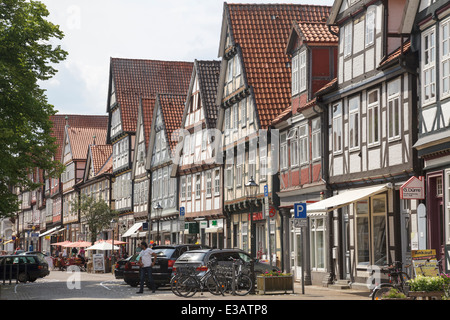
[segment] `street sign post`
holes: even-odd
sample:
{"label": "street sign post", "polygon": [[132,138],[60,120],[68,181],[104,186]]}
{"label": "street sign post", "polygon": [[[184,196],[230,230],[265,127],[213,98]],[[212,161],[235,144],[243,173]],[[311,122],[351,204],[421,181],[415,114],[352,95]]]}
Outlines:
{"label": "street sign post", "polygon": [[295,203],[294,206],[294,218],[299,221],[299,224],[297,224],[301,227],[302,241],[302,251],[301,264],[302,282],[301,280],[302,288],[302,294],[305,294],[304,277],[305,277],[304,272],[304,247],[305,249],[304,242],[305,229],[307,226],[307,208],[306,203]]}

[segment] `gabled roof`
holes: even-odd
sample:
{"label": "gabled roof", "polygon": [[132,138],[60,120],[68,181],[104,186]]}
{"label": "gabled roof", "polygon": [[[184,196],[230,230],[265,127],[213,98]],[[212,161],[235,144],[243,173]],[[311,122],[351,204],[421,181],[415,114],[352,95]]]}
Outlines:
{"label": "gabled roof", "polygon": [[[106,128],[107,122],[108,117],[103,115],[89,115],[67,114],[57,114],[49,117],[53,123],[53,126],[51,136],[56,138],[57,150],[55,155],[55,159],[61,159],[61,155],[64,144],[65,129],[66,123],[70,126],[77,127],[97,127]],[[86,154],[83,155],[86,156]]]}
{"label": "gabled roof", "polygon": [[240,46],[242,53],[243,68],[246,76],[248,86],[253,88],[258,115],[261,128],[267,128],[271,123],[273,119],[289,106],[291,97],[291,69],[286,66],[290,59],[285,53],[286,44],[290,33],[293,21],[305,23],[325,22],[332,7],[326,6],[283,4],[225,4],[225,9],[227,13],[228,23],[231,27],[230,32],[235,45]]}
{"label": "gabled roof", "polygon": [[106,144],[107,124],[107,117],[104,118],[104,127],[75,127],[69,126],[67,129],[67,135],[69,139],[72,153],[72,159],[77,160],[86,159],[86,155],[88,150],[89,145],[94,144]]}
{"label": "gabled roof", "polygon": [[[294,24],[298,29],[303,38],[303,41],[309,43],[327,43],[325,44],[334,43],[338,43],[339,38],[335,34],[331,33],[328,27],[325,23],[321,22],[316,22],[312,23],[308,22],[294,22]],[[331,29],[336,33],[339,31],[337,27],[331,25]]]}
{"label": "gabled roof", "polygon": [[112,173],[112,145],[90,145],[89,148],[91,155],[93,173],[94,177],[103,173]]}
{"label": "gabled roof", "polygon": [[158,93],[186,94],[188,88],[193,66],[192,62],[150,60],[134,59],[111,58],[110,67],[111,77],[115,85],[116,100],[121,109],[121,118],[123,131],[128,132],[135,132],[137,123],[138,109],[140,98],[149,97]]}
{"label": "gabled roof", "polygon": [[141,101],[141,110],[143,121],[144,138],[145,144],[145,149],[148,146],[151,129],[153,114],[154,109],[156,101],[156,96],[154,96],[150,98],[142,98]]}
{"label": "gabled roof", "polygon": [[186,95],[164,94],[158,94],[157,99],[161,108],[162,112],[162,118],[166,131],[166,137],[169,144],[171,150],[174,151],[178,141],[175,136],[178,132],[177,129],[181,128],[181,122],[183,114],[184,108],[185,110]]}
{"label": "gabled roof", "polygon": [[216,98],[220,72],[221,61],[203,61],[195,60],[194,65],[198,78],[200,90],[200,93],[204,110],[204,113],[208,128],[215,128],[218,115],[218,107],[216,104]]}

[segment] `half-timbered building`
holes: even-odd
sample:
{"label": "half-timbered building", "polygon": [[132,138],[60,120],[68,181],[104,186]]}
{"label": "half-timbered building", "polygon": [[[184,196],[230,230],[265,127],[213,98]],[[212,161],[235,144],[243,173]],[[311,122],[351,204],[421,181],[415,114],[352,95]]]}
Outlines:
{"label": "half-timbered building", "polygon": [[302,252],[306,252],[307,264],[305,282],[309,283],[311,269],[315,270],[324,268],[324,241],[323,234],[324,224],[323,217],[318,216],[310,218],[311,230],[311,242],[296,223],[292,213],[295,202],[317,202],[326,190],[327,171],[322,168],[326,167],[322,139],[322,128],[325,123],[324,114],[315,101],[315,93],[326,84],[336,77],[336,67],[338,38],[336,32],[337,28],[328,29],[326,21],[313,23],[294,21],[286,52],[291,57],[292,83],[292,104],[272,122],[273,126],[280,130],[280,150],[279,154],[280,172],[280,190],[278,194],[280,198],[280,210],[286,232],[282,239],[286,254],[283,255],[285,269],[293,272],[297,278],[301,278],[301,270]]}
{"label": "half-timbered building", "polygon": [[148,152],[146,158],[145,169],[151,173],[151,205],[149,209],[151,225],[150,229],[152,237],[157,244],[170,244],[179,242],[180,232],[184,227],[180,228],[178,205],[178,186],[176,177],[171,177],[171,173],[175,165],[173,161],[174,157],[175,149],[178,143],[176,130],[180,129],[186,98],[186,93],[184,94],[156,94],[149,137]]}
{"label": "half-timbered building", "polygon": [[450,269],[449,259],[450,241],[450,89],[450,5],[448,1],[440,1],[422,0],[418,6],[417,15],[412,15],[415,19],[412,40],[413,48],[419,56],[419,106],[419,139],[414,146],[423,162],[423,174],[425,179],[426,197],[424,203],[426,210],[426,218],[422,215],[413,220],[416,227],[413,233],[412,245],[414,249],[434,249],[437,254],[437,259],[446,258],[446,270]]}
{"label": "half-timbered building", "polygon": [[[225,3],[224,8],[219,51],[222,63],[216,104],[220,105],[219,127],[223,133],[224,167],[224,211],[230,218],[231,246],[240,248],[249,252],[255,257],[269,259],[272,264],[281,261],[280,218],[276,210],[280,201],[275,191],[278,191],[277,162],[278,157],[272,157],[274,150],[278,151],[278,137],[271,137],[269,130],[272,120],[290,105],[291,93],[291,74],[290,61],[285,53],[286,44],[290,33],[293,21],[304,22],[317,22],[328,17],[329,8],[323,6],[279,4],[232,4]],[[257,185],[255,194],[249,194],[246,186],[252,179]],[[272,219],[266,214],[271,205],[273,209]]]}
{"label": "half-timbered building", "polygon": [[63,211],[62,220],[63,225],[65,228],[65,239],[71,241],[78,241],[79,234],[83,233],[79,221],[79,212],[73,209],[72,203],[77,200],[79,194],[75,186],[79,182],[83,180],[85,171],[89,146],[96,143],[105,144],[106,140],[107,116],[92,116],[96,121],[95,126],[91,126],[83,125],[78,127],[67,125],[66,124],[63,149],[61,156],[61,161],[66,170],[61,174]]}
{"label": "half-timbered building", "polygon": [[220,61],[203,61],[195,60],[193,72],[181,123],[180,133],[182,137],[179,156],[173,174],[179,175],[179,196],[180,218],[185,220],[184,243],[199,243],[213,247],[221,248],[225,247],[226,222],[222,207],[223,200],[222,185],[222,159],[215,157],[222,152],[216,148],[215,142],[220,142],[221,133],[217,134],[216,128],[218,107],[215,102],[220,70]]}
{"label": "half-timbered building", "polygon": [[[141,226],[142,221],[135,223],[133,198],[132,167],[134,156],[140,98],[154,98],[157,93],[186,94],[189,84],[190,76],[192,72],[192,63],[188,62],[111,58],[107,104],[107,110],[109,119],[107,137],[107,143],[113,145],[113,173],[114,177],[113,190],[114,209],[119,212],[120,233],[128,236],[135,233]],[[138,212],[138,221],[143,219],[142,213]],[[141,187],[141,180],[138,185]],[[127,230],[123,234],[122,230]]]}
{"label": "half-timbered building", "polygon": [[329,26],[339,26],[338,68],[337,79],[328,85],[316,99],[326,114],[328,120],[325,129],[328,148],[328,174],[326,199],[309,205],[307,210],[310,218],[320,215],[324,217],[324,241],[323,268],[312,274],[312,282],[327,284],[342,280],[356,286],[361,283],[366,289],[366,280],[371,274],[372,266],[381,266],[394,261],[405,261],[410,253],[408,224],[410,213],[415,210],[416,201],[404,201],[400,199],[399,190],[403,183],[419,172],[417,155],[412,146],[417,139],[416,76],[414,69],[417,61],[411,51],[409,37],[404,35],[408,22],[405,18],[404,8],[407,1],[356,1],[336,0],[328,20]]}

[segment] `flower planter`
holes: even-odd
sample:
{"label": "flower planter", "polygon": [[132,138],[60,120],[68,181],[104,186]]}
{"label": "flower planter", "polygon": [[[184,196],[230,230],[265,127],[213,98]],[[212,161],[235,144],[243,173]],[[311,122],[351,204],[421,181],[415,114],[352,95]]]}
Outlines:
{"label": "flower planter", "polygon": [[287,293],[287,291],[292,291],[294,294],[294,279],[292,275],[288,276],[257,276],[257,288],[259,294],[274,293]]}
{"label": "flower planter", "polygon": [[430,292],[424,291],[410,291],[408,295],[410,297],[420,298],[423,300],[430,300],[433,298],[436,300],[441,300],[442,296],[444,296],[444,291],[428,291]]}

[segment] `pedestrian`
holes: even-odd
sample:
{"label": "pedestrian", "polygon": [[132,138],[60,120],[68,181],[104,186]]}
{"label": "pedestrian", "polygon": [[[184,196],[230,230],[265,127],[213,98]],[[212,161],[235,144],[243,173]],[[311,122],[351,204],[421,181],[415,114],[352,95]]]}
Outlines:
{"label": "pedestrian", "polygon": [[139,255],[140,275],[140,290],[136,293],[140,294],[143,293],[144,284],[145,282],[145,277],[147,273],[148,279],[148,285],[152,288],[152,293],[156,293],[155,292],[156,287],[152,275],[152,266],[155,264],[157,255],[152,249],[148,248],[147,243],[143,241],[141,244],[141,251]]}

